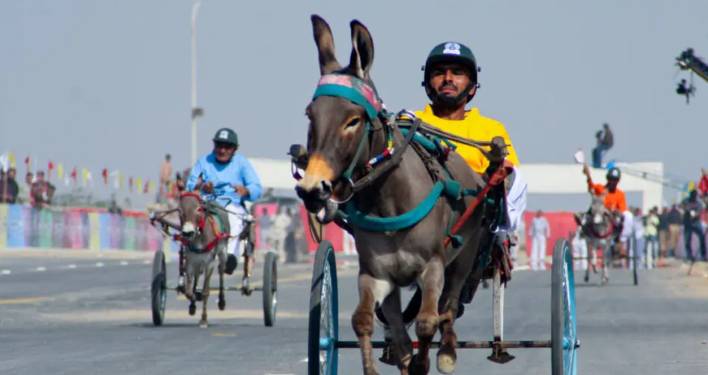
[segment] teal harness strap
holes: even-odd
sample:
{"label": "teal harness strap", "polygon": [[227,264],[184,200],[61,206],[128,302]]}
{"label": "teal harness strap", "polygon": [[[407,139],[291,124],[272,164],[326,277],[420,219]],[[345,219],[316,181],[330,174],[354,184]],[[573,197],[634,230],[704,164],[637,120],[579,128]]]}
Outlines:
{"label": "teal harness strap", "polygon": [[318,86],[313,96],[314,99],[320,96],[328,96],[339,97],[347,99],[358,105],[362,106],[366,111],[369,118],[373,120],[377,116],[379,111],[358,91],[354,88],[333,84],[325,84]]}
{"label": "teal harness strap", "polygon": [[419,204],[413,209],[401,215],[392,217],[382,217],[367,215],[356,208],[353,202],[348,202],[344,208],[344,215],[341,210],[337,213],[351,225],[365,230],[378,232],[389,231],[396,231],[410,227],[416,224],[428,215],[436,203],[443,190],[443,184],[440,182],[436,182],[432,189],[430,194]]}

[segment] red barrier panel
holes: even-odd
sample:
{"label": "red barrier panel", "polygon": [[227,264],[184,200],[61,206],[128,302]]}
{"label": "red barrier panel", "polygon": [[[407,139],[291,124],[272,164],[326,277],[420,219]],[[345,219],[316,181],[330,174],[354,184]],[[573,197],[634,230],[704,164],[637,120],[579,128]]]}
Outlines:
{"label": "red barrier panel", "polygon": [[[546,254],[550,256],[551,255],[556,241],[561,238],[568,239],[570,233],[576,232],[577,226],[574,217],[574,212],[563,211],[549,212],[544,211],[543,216],[548,220],[550,228],[550,238],[547,239],[547,245]],[[530,258],[531,252],[531,239],[530,232],[531,222],[537,211],[526,211],[523,216],[526,231],[525,235],[526,241],[526,253]]]}

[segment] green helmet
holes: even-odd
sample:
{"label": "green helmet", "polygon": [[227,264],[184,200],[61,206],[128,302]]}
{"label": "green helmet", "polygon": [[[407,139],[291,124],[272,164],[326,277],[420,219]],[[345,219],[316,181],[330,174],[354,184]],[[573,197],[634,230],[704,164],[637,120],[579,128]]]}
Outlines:
{"label": "green helmet", "polygon": [[617,167],[613,167],[608,170],[606,177],[609,180],[619,180],[621,177],[621,173],[620,169],[616,168]]}
{"label": "green helmet", "polygon": [[[428,83],[432,69],[435,64],[443,62],[458,63],[468,68],[471,75],[471,83],[477,85],[477,74],[479,71],[475,57],[470,48],[458,42],[449,41],[437,45],[431,50],[422,69],[424,73],[422,85],[425,87],[428,97],[432,100],[434,99],[434,93],[429,86]],[[472,98],[470,97],[468,101]]]}
{"label": "green helmet", "polygon": [[226,128],[220,128],[216,133],[213,138],[214,142],[224,143],[233,145],[237,147],[239,145],[238,141],[238,137],[236,133],[232,129]]}

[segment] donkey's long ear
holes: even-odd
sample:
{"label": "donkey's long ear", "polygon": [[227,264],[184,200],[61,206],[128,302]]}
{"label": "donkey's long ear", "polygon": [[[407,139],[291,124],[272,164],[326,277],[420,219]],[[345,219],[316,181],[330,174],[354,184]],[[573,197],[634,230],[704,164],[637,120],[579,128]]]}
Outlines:
{"label": "donkey's long ear", "polygon": [[311,19],[313,27],[313,34],[318,50],[320,69],[322,75],[331,73],[334,71],[341,69],[341,65],[337,62],[334,45],[333,36],[330,28],[326,21],[317,15],[312,15]]}
{"label": "donkey's long ear", "polygon": [[350,59],[350,63],[348,69],[355,75],[362,79],[368,79],[370,70],[373,62],[374,52],[373,40],[369,31],[363,24],[356,20],[353,20],[350,24],[351,28],[352,46],[352,51]]}

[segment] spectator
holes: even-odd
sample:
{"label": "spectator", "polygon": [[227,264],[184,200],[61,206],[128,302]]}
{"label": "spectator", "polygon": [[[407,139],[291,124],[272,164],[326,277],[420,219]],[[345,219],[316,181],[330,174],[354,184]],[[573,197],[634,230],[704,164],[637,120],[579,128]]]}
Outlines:
{"label": "spectator", "polygon": [[582,235],[582,230],[579,226],[573,235],[571,242],[571,244],[573,251],[573,257],[579,259],[574,265],[580,269],[585,270],[588,266],[588,251],[587,242],[586,238]]}
{"label": "spectator", "polygon": [[644,229],[645,223],[645,218],[643,217],[641,208],[636,207],[633,212],[634,216],[633,225],[633,229],[635,244],[634,248],[635,254],[638,258],[638,264],[646,266],[646,254],[644,253],[645,249],[645,233]]}
{"label": "spectator", "polygon": [[279,208],[279,212],[274,219],[270,230],[269,235],[273,249],[279,257],[280,262],[284,262],[286,260],[285,251],[285,239],[287,234],[287,230],[292,220],[286,208],[283,206]]}
{"label": "spectator", "polygon": [[170,186],[170,179],[172,175],[171,155],[166,153],[165,158],[160,168],[160,183],[158,197],[158,202],[161,202],[165,200]]}
{"label": "spectator", "polygon": [[298,232],[302,231],[301,223],[298,215],[293,215],[291,209],[287,209],[287,214],[291,219],[290,224],[286,231],[285,243],[286,263],[293,263],[297,262],[298,258],[298,248],[297,238]]}
{"label": "spectator", "polygon": [[669,211],[667,207],[663,207],[660,215],[659,216],[659,225],[658,227],[660,248],[660,260],[667,257],[669,253],[669,225],[668,221]]}
{"label": "spectator", "polygon": [[5,203],[6,197],[5,199],[7,188],[7,178],[6,173],[4,169],[3,170],[1,164],[0,167],[0,203]]}
{"label": "spectator", "polygon": [[698,185],[698,189],[700,197],[704,202],[704,204],[708,205],[708,170],[706,169],[702,169],[702,175]]}
{"label": "spectator", "polygon": [[658,207],[653,207],[645,218],[645,224],[644,228],[646,245],[645,246],[645,252],[647,259],[647,268],[650,269],[656,267],[657,258],[659,257],[659,246],[658,237],[660,221],[658,214]]}
{"label": "spectator", "polygon": [[33,199],[31,188],[34,181],[34,178],[33,173],[28,171],[25,176],[25,183],[27,187],[26,195],[25,198],[27,199],[27,203],[33,206],[34,206],[34,197]]}
{"label": "spectator", "polygon": [[38,171],[36,181],[33,182],[31,186],[30,193],[32,197],[33,207],[38,208],[43,208],[51,204],[52,199],[55,191],[55,187],[50,183],[44,179],[44,171]]}
{"label": "spectator", "polygon": [[674,257],[676,256],[681,230],[682,217],[677,205],[673,204],[668,214],[667,221],[669,228],[669,237],[668,242],[669,256]]}
{"label": "spectator", "polygon": [[272,222],[271,218],[268,211],[267,207],[263,207],[258,223],[260,238],[260,244],[261,248],[267,249],[272,247],[272,244],[269,243],[270,239],[269,234]]}
{"label": "spectator", "polygon": [[603,166],[602,160],[606,152],[613,147],[614,141],[613,133],[610,128],[608,123],[604,123],[602,129],[596,133],[596,147],[592,150],[593,168],[602,168]]}
{"label": "spectator", "polygon": [[545,270],[546,243],[548,238],[550,237],[550,227],[548,221],[543,215],[542,211],[538,210],[535,217],[532,221],[530,229],[530,235],[532,239],[532,248],[530,264],[531,270]]}
{"label": "spectator", "polygon": [[8,172],[6,176],[6,188],[5,193],[7,198],[6,202],[11,204],[18,203],[18,198],[20,198],[20,189],[19,185],[16,180],[16,168],[9,168]]}
{"label": "spectator", "polygon": [[687,259],[692,262],[696,260],[692,250],[692,235],[695,234],[698,236],[700,248],[700,260],[706,261],[706,248],[705,237],[702,226],[701,219],[701,214],[705,208],[703,202],[698,197],[698,193],[695,189],[690,191],[689,196],[682,203],[682,207],[684,211],[684,239]]}
{"label": "spectator", "polygon": [[108,212],[112,214],[120,215],[122,214],[122,210],[118,205],[117,203],[115,194],[111,194],[111,201],[108,208]]}

